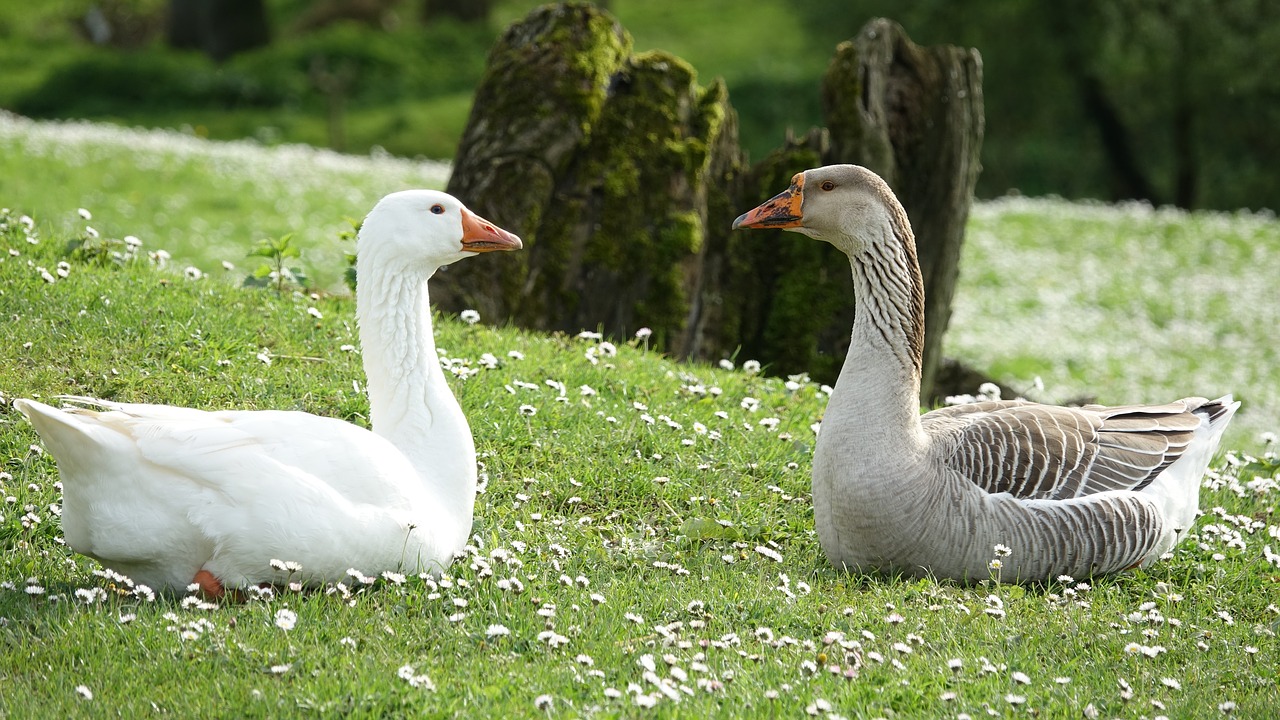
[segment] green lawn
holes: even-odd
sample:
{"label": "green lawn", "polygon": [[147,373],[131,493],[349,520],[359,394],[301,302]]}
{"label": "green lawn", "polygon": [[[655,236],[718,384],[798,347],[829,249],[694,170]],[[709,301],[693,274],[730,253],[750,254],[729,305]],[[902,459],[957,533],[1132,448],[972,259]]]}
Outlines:
{"label": "green lawn", "polygon": [[[448,164],[387,157],[359,158],[299,145],[265,147],[250,140],[217,144],[174,131],[117,128],[107,124],[76,122],[33,122],[0,112],[0,203],[28,213],[58,232],[80,234],[87,224],[108,237],[138,236],[149,250],[166,249],[181,266],[193,265],[204,272],[223,274],[223,261],[238,266],[231,274],[243,278],[246,251],[258,239],[292,233],[307,250],[302,260],[320,286],[332,289],[342,286],[342,252],[354,248],[339,241],[339,232],[352,229],[348,219],[360,220],[377,199],[390,192],[413,187],[443,187],[448,175]],[[80,208],[89,209],[93,218],[86,223],[77,213]]]}
{"label": "green lawn", "polygon": [[[1280,348],[1273,329],[1280,327],[1280,304],[1273,301],[1280,272],[1280,223],[1270,214],[1186,212],[1134,204],[1117,206],[1046,199],[1008,199],[976,204],[968,227],[951,327],[944,351],[1050,403],[1092,398],[1102,403],[1161,402],[1189,395],[1214,397],[1231,392],[1244,403],[1228,434],[1228,445],[1257,450],[1260,432],[1280,432]],[[1034,389],[1037,376],[1045,390]]]}
{"label": "green lawn", "polygon": [[[440,168],[151,135],[93,138],[95,127],[0,124],[0,207],[12,208],[0,246],[0,524],[0,717],[86,717],[110,714],[218,717],[350,716],[776,716],[909,717],[999,716],[1082,717],[1218,717],[1233,702],[1239,717],[1267,717],[1279,696],[1280,522],[1275,516],[1277,458],[1252,463],[1238,450],[1221,462],[1201,495],[1206,517],[1173,557],[1143,572],[1029,588],[852,576],[827,569],[813,533],[807,469],[826,396],[816,384],[732,370],[669,361],[634,340],[604,347],[598,339],[538,335],[440,316],[436,329],[485,466],[472,549],[439,581],[378,582],[215,606],[133,592],[60,544],[56,466],[9,400],[76,393],[213,408],[295,408],[365,423],[362,379],[349,296],[237,288],[251,240],[289,232],[321,250],[304,258],[313,276],[338,278],[344,216],[360,217],[380,194],[407,184],[440,184]],[[1028,382],[1038,374],[1055,396],[1086,387],[1148,395],[1227,392],[1276,402],[1270,332],[1277,230],[1275,220],[1022,201],[977,207],[950,347]],[[87,224],[111,239],[131,233],[144,240],[139,260],[122,264],[66,258],[64,248]],[[1195,369],[1163,371],[1123,348],[1157,342],[1200,346]],[[1203,280],[1193,270],[1221,255],[1229,282]],[[22,212],[36,215],[37,244],[17,230]],[[163,246],[174,256],[162,270],[146,256]],[[503,256],[473,259],[501,272]],[[1260,412],[1251,408],[1236,420],[1247,428]],[[189,280],[192,263],[213,276]]]}

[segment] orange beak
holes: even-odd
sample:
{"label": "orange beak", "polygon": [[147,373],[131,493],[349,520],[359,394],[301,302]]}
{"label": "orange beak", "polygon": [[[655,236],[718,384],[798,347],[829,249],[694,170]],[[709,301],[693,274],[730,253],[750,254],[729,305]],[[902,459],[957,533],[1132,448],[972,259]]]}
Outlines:
{"label": "orange beak", "polygon": [[803,173],[798,173],[793,177],[791,185],[788,189],[755,208],[739,216],[732,225],[733,229],[793,228],[802,226],[803,216],[802,210],[804,177]]}
{"label": "orange beak", "polygon": [[464,250],[477,253],[496,251],[511,251],[521,249],[522,243],[519,237],[498,227],[494,224],[473,213],[464,207],[461,211],[463,232],[462,245]]}

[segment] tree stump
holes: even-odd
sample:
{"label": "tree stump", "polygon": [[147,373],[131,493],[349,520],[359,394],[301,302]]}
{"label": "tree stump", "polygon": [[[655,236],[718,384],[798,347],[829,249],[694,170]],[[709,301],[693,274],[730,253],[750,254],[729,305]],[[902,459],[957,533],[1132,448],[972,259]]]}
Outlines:
{"label": "tree stump", "polygon": [[926,317],[922,398],[934,399],[934,382],[941,359],[941,345],[949,320],[965,226],[980,167],[979,157],[984,130],[981,58],[976,50],[949,46],[923,48],[913,43],[898,23],[876,18],[865,25],[855,39],[840,44],[823,82],[824,112],[832,143],[825,162],[862,164],[882,175],[900,199],[914,228],[926,295]]}
{"label": "tree stump", "polygon": [[690,65],[661,51],[632,56],[630,36],[610,17],[589,4],[540,7],[506,32],[491,52],[447,189],[478,212],[522,236],[527,250],[512,256],[497,282],[477,277],[494,273],[492,267],[451,268],[433,284],[433,299],[445,310],[475,309],[486,317],[511,320],[524,327],[572,332],[597,328],[624,338],[643,326],[650,326],[659,345],[678,355],[688,355],[706,320],[701,296],[715,294],[703,281],[708,218],[709,178],[739,164],[736,127],[722,82],[701,88]]}
{"label": "tree stump", "polygon": [[[707,352],[724,354],[738,351],[739,360],[754,359],[767,363],[772,373],[787,375],[805,373],[828,382],[836,377],[849,344],[853,310],[853,289],[847,261],[839,251],[827,243],[811,242],[780,229],[733,233],[728,246],[727,304],[720,322],[727,336]],[[787,187],[795,174],[822,164],[829,145],[827,131],[815,128],[802,137],[788,137],[783,146],[755,165],[740,179],[736,211],[724,220],[726,228],[738,214]]]}
{"label": "tree stump", "polygon": [[963,229],[976,176],[982,129],[981,74],[977,52],[955,48],[918,48],[890,21],[872,21],[853,42],[841,44],[822,86],[830,127],[794,139],[752,168],[738,144],[736,116],[719,79],[703,89],[686,62],[662,52],[633,54],[631,37],[609,15],[589,4],[545,5],[508,29],[491,51],[447,189],[481,214],[522,236],[526,250],[488,263],[455,265],[442,270],[432,285],[433,301],[444,310],[476,309],[487,319],[535,329],[572,332],[598,328],[619,339],[650,326],[658,347],[679,357],[714,359],[738,353],[786,374],[808,372],[817,380],[834,381],[848,346],[853,300],[849,267],[831,246],[756,233],[748,237],[730,230],[733,217],[786,187],[794,173],[822,164],[854,161],[882,173],[902,199],[916,230],[927,295],[924,393],[929,395],[949,314]]}
{"label": "tree stump", "polygon": [[540,327],[534,293],[547,254],[553,254],[561,239],[548,237],[545,248],[539,231],[544,215],[562,211],[555,204],[556,188],[601,110],[609,80],[630,53],[630,37],[611,19],[586,7],[547,6],[508,28],[491,50],[455,160],[447,190],[481,214],[522,237],[526,250],[504,257],[501,270],[453,265],[436,279],[432,287],[433,301],[443,309],[455,311],[471,307],[492,320],[534,318],[529,327]]}

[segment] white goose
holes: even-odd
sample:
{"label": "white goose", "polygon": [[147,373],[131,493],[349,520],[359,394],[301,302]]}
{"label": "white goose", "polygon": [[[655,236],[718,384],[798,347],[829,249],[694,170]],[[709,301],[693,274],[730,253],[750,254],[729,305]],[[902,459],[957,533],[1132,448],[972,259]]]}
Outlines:
{"label": "white goose", "polygon": [[813,499],[818,537],[828,558],[836,567],[970,580],[989,578],[997,544],[1010,548],[998,578],[1004,581],[1039,581],[1063,574],[1079,577],[1148,565],[1174,546],[1195,522],[1201,478],[1238,403],[1230,395],[1212,401],[1196,397],[1159,405],[1060,407],[1021,401],[984,402],[919,413],[919,391],[924,320],[923,288],[913,234],[904,210],[883,179],[859,165],[835,165],[797,173],[789,189],[736,219],[734,228],[786,228],[833,244],[850,258],[856,298],[852,343],[821,426],[813,463]]}
{"label": "white goose", "polygon": [[[341,579],[351,567],[365,573],[439,571],[463,548],[472,526],[477,462],[470,428],[442,373],[434,341],[426,282],[438,268],[480,252],[520,249],[520,239],[469,211],[455,198],[437,191],[415,190],[389,194],[376,205],[363,224],[357,243],[357,313],[371,409],[372,432],[337,419],[290,411],[207,411],[178,407],[67,398],[81,407],[60,410],[32,400],[16,401],[57,461],[64,492],[62,527],[69,546],[154,589],[180,589],[195,581],[210,596],[261,583],[301,582],[309,586]],[[301,563],[301,571],[272,567],[271,560]]]}

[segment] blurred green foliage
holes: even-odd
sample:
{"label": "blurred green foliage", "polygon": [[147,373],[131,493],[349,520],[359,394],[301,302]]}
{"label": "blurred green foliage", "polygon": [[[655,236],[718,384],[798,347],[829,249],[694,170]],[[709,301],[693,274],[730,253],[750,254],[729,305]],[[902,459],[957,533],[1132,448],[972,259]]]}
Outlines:
{"label": "blurred green foliage", "polygon": [[[1274,169],[1280,155],[1280,52],[1280,4],[1263,0],[1081,0],[1069,3],[1041,3],[1028,0],[807,0],[794,4],[822,46],[841,41],[870,16],[883,15],[899,21],[917,44],[958,44],[978,48],[983,56],[987,126],[979,193],[988,197],[1015,187],[1025,194],[1118,199],[1134,197],[1162,204],[1227,209],[1242,207],[1280,209],[1280,189]],[[1117,126],[1108,130],[1108,112]]]}
{"label": "blurred green foliage", "polygon": [[323,106],[323,92],[315,78],[320,71],[345,76],[348,100],[374,105],[394,103],[406,98],[435,96],[470,91],[483,69],[484,56],[471,48],[488,46],[490,35],[488,29],[445,24],[392,34],[350,24],[336,25],[236,57],[219,67],[197,53],[169,51],[158,43],[137,51],[114,53],[75,53],[50,68],[42,83],[12,100],[15,112],[37,116],[91,116],[116,111],[180,108],[194,111],[259,107]]}
{"label": "blurred green foliage", "polygon": [[[1262,0],[1086,0],[1062,5],[1018,0],[768,0],[744,5],[733,0],[612,0],[606,4],[635,38],[636,50],[663,49],[690,62],[704,83],[723,76],[738,114],[743,144],[756,160],[781,143],[789,127],[800,133],[822,122],[818,84],[837,43],[853,37],[869,18],[882,15],[900,21],[916,43],[975,46],[983,53],[987,131],[978,194],[988,197],[1016,190],[1025,194],[1114,199],[1133,197],[1196,208],[1276,207],[1280,181],[1272,170],[1280,156],[1280,52],[1280,4]],[[540,4],[539,0],[496,0],[489,24],[420,23],[418,0],[402,0],[377,27],[348,21],[304,31],[300,20],[322,4],[319,0],[268,0],[276,37],[270,46],[218,65],[198,54],[172,52],[162,46],[164,0],[100,0],[95,4],[123,30],[108,47],[90,44],[83,19],[95,0],[53,0],[35,7],[17,0],[0,0],[0,107],[36,117],[81,117],[148,126],[187,126],[215,138],[257,137],[267,142],[306,142],[361,153],[377,146],[402,156],[452,157],[489,48],[503,28]]]}
{"label": "blurred green foliage", "polygon": [[[91,1],[63,0],[33,12],[10,0],[0,0],[0,65],[11,71],[0,87],[0,107],[37,118],[88,118],[142,126],[189,127],[199,135],[222,139],[253,137],[268,143],[287,142],[333,145],[334,103],[341,106],[343,150],[364,153],[378,146],[400,156],[451,157],[466,120],[470,95],[483,70],[485,54],[497,32],[485,26],[469,26],[443,21],[425,27],[412,23],[388,31],[345,21],[304,33],[279,32],[270,47],[236,56],[220,66],[199,53],[168,50],[162,36],[163,0],[117,0],[155,18],[152,37],[141,46],[125,48],[92,45],[79,29]],[[310,2],[272,3],[277,23],[287,26]]]}

